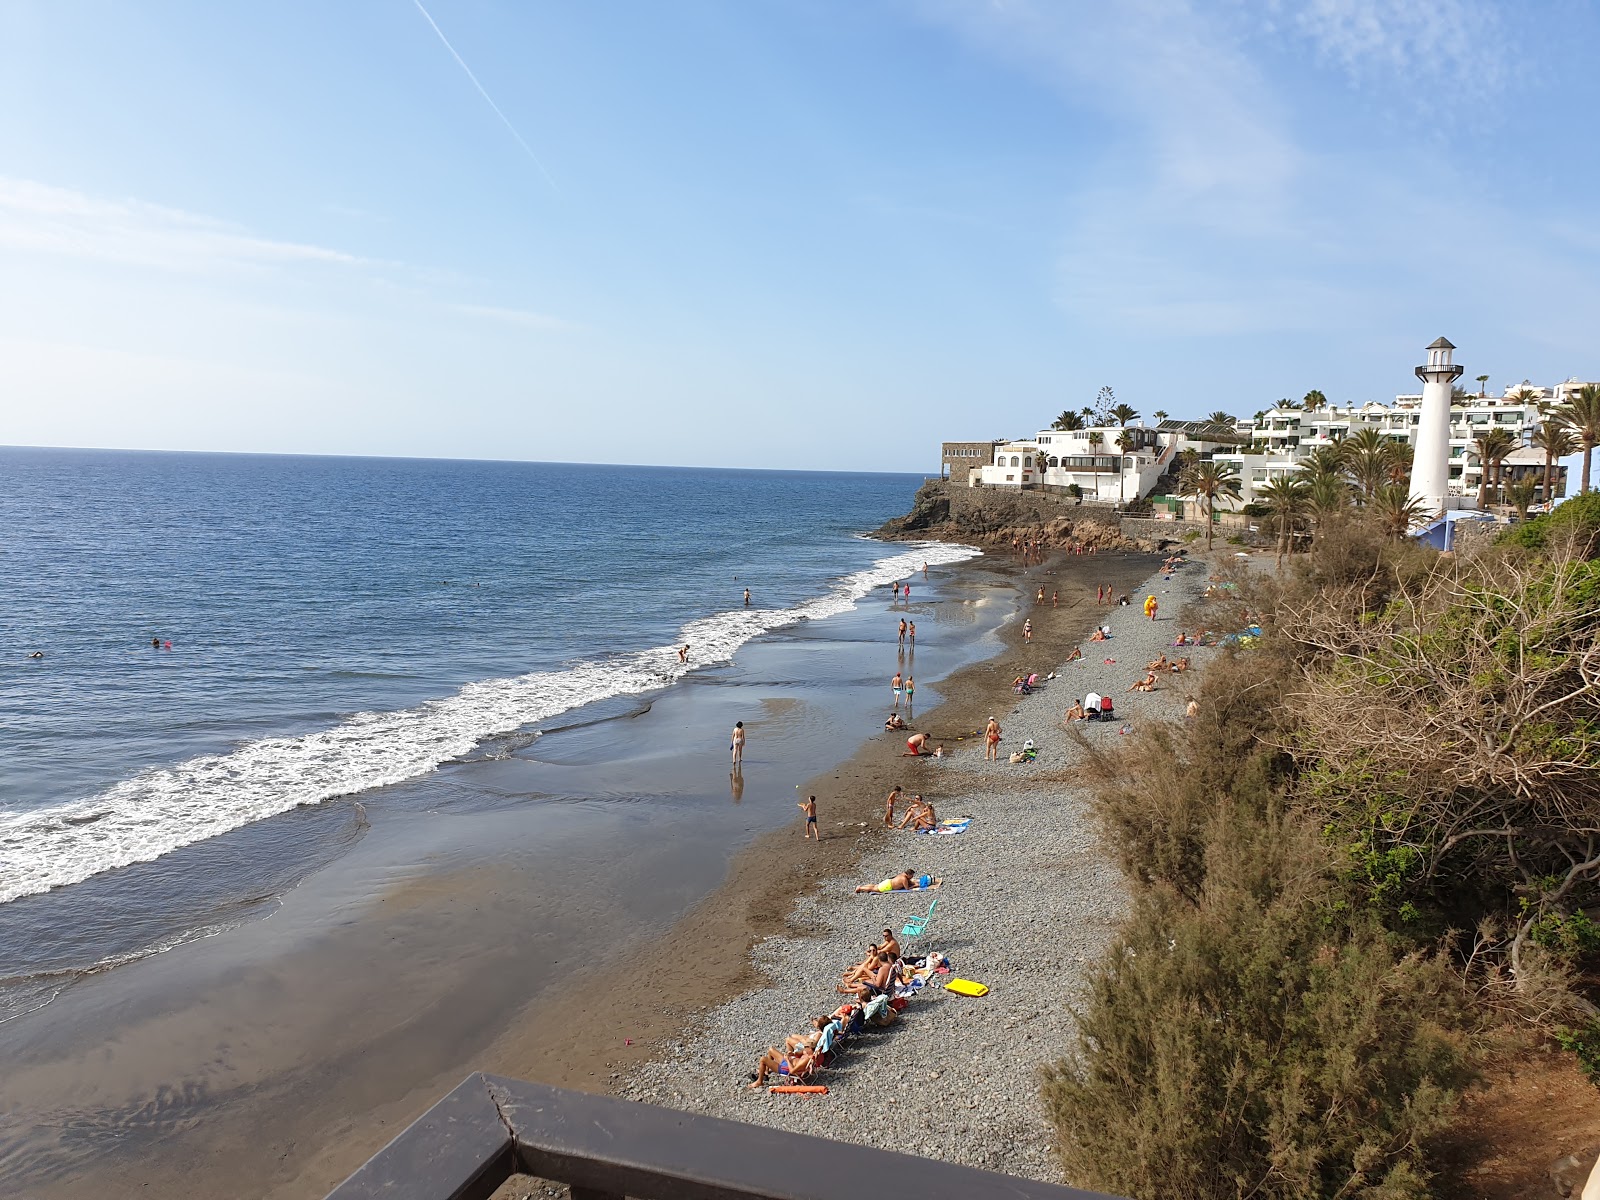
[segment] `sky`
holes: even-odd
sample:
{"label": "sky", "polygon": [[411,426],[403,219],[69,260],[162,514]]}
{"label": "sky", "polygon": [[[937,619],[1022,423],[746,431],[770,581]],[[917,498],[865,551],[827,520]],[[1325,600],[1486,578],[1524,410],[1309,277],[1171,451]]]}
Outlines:
{"label": "sky", "polygon": [[0,444],[937,472],[939,441],[1025,436],[1106,387],[1144,414],[1250,413],[1316,387],[1341,404],[1411,392],[1426,343],[1449,336],[1471,387],[1600,377],[1600,166],[1593,113],[1600,112],[1600,6],[1571,0],[651,0],[285,0],[265,5],[193,0],[0,0]]}

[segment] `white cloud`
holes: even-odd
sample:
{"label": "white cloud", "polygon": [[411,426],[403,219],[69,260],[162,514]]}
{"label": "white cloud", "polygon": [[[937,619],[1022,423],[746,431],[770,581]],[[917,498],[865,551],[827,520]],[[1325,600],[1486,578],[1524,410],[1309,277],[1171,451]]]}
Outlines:
{"label": "white cloud", "polygon": [[1286,10],[1291,27],[1308,39],[1319,52],[1357,79],[1380,74],[1402,74],[1414,82],[1420,77],[1468,75],[1475,90],[1498,84],[1501,79],[1505,37],[1498,9],[1483,0],[1304,0],[1299,4],[1270,3],[1272,10]]}
{"label": "white cloud", "polygon": [[315,245],[266,238],[204,216],[136,200],[104,200],[70,189],[0,176],[0,249],[43,255],[58,255],[186,272],[310,264],[355,265],[363,261],[355,256]]}

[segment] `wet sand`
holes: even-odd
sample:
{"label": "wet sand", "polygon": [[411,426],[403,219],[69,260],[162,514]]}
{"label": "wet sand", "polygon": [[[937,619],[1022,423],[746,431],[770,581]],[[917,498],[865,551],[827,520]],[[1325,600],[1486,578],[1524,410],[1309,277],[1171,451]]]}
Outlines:
{"label": "wet sand", "polygon": [[[795,900],[878,844],[883,796],[893,783],[936,794],[940,764],[901,758],[904,736],[876,732],[853,756],[802,785],[818,795],[823,842],[805,844],[793,804],[802,761],[826,761],[881,724],[895,651],[812,637],[799,627],[781,653],[806,656],[789,687],[765,681],[742,793],[711,809],[697,785],[679,787],[667,748],[655,764],[631,756],[609,770],[603,740],[629,735],[598,725],[542,749],[539,757],[489,765],[490,786],[569,793],[639,791],[655,803],[605,807],[614,838],[595,839],[593,804],[552,805],[539,819],[536,854],[508,853],[526,834],[526,814],[511,810],[456,816],[446,837],[437,819],[410,818],[305,883],[275,918],[244,934],[212,939],[73,989],[45,1018],[11,1023],[0,1056],[0,1174],[13,1194],[68,1198],[160,1190],[168,1194],[319,1197],[470,1071],[481,1069],[591,1090],[606,1090],[708,1007],[755,984],[747,949],[785,926]],[[999,652],[918,691],[950,697],[912,722],[949,746],[973,737],[990,711],[1002,711],[1015,673],[1056,661],[1092,627],[1096,582],[1130,586],[1150,573],[1149,556],[1065,558],[1021,569],[1011,587],[1005,562],[946,571],[983,595],[978,628],[966,631],[968,658],[1004,622]],[[729,689],[688,687],[658,699],[655,720],[670,729],[730,725]],[[806,682],[832,670],[851,678],[865,670],[878,699]],[[923,623],[923,663],[936,662],[943,625]],[[883,596],[861,603],[874,632],[887,622]],[[1060,608],[1031,604],[1038,582],[1063,592]],[[593,882],[621,869],[641,886],[595,889]],[[1035,618],[1034,645],[1021,647],[1019,612]],[[735,678],[763,657],[756,648],[729,673]],[[947,604],[976,604],[955,585]]]}

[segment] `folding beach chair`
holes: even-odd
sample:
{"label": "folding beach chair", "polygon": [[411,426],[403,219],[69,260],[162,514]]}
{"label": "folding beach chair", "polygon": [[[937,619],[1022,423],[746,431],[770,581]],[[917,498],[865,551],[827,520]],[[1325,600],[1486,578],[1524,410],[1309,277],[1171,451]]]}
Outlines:
{"label": "folding beach chair", "polygon": [[914,915],[908,918],[900,933],[900,937],[903,941],[915,939],[923,936],[926,928],[934,913],[938,901],[936,897],[930,904],[928,911],[925,915]]}

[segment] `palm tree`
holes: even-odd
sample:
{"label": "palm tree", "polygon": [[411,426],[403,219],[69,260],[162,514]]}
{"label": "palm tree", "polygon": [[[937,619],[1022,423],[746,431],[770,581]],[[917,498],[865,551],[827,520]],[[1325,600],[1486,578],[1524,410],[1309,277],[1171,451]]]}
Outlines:
{"label": "palm tree", "polygon": [[1390,447],[1395,445],[1377,429],[1363,428],[1343,441],[1339,447],[1347,470],[1359,488],[1364,500],[1370,501],[1386,480],[1394,452]]}
{"label": "palm tree", "polygon": [[1389,448],[1389,459],[1386,477],[1388,483],[1393,484],[1408,483],[1414,462],[1415,449],[1409,442],[1391,442]]}
{"label": "palm tree", "polygon": [[1582,456],[1580,493],[1585,494],[1590,491],[1592,450],[1600,440],[1600,384],[1586,384],[1570,397],[1560,412],[1563,423],[1569,428],[1581,447]]}
{"label": "palm tree", "polygon": [[1268,508],[1278,531],[1277,568],[1281,569],[1283,557],[1291,548],[1294,522],[1310,508],[1310,486],[1305,480],[1281,474],[1256,490],[1257,501]]}
{"label": "palm tree", "polygon": [[1369,510],[1392,539],[1397,541],[1404,537],[1411,527],[1421,522],[1429,515],[1422,500],[1412,498],[1405,485],[1383,485],[1372,497]]}
{"label": "palm tree", "polygon": [[1208,415],[1205,419],[1206,423],[1218,425],[1231,426],[1235,424],[1235,418],[1225,411],[1217,410]]}
{"label": "palm tree", "polygon": [[1081,408],[1080,413],[1085,420],[1092,420],[1095,415],[1095,410],[1092,406],[1086,405]]}
{"label": "palm tree", "polygon": [[1530,476],[1512,480],[1504,489],[1506,498],[1516,510],[1519,520],[1525,520],[1529,508],[1535,499],[1539,486],[1539,481]]}
{"label": "palm tree", "polygon": [[1480,398],[1484,397],[1486,393],[1486,385],[1490,375],[1484,374],[1476,377],[1477,382],[1480,384]]}
{"label": "palm tree", "polygon": [[1545,461],[1541,500],[1547,504],[1551,503],[1554,495],[1555,461],[1575,453],[1578,447],[1572,432],[1561,420],[1558,409],[1546,414],[1541,424],[1532,436],[1531,443],[1545,452]]}
{"label": "palm tree", "polygon": [[1306,476],[1308,508],[1312,515],[1314,531],[1319,535],[1329,519],[1343,511],[1350,502],[1350,487],[1342,475],[1336,472],[1320,472],[1312,476]]}
{"label": "palm tree", "polygon": [[1095,485],[1095,499],[1098,500],[1098,451],[1104,440],[1104,435],[1097,431],[1089,433],[1087,437],[1091,452],[1091,470],[1096,474]]}
{"label": "palm tree", "polygon": [[1084,428],[1083,418],[1077,413],[1069,411],[1063,411],[1051,425],[1052,429],[1063,431],[1078,431]]}
{"label": "palm tree", "polygon": [[1117,424],[1127,426],[1140,415],[1137,411],[1125,403],[1119,403],[1107,410],[1109,415],[1114,418]]}
{"label": "palm tree", "polygon": [[[1136,440],[1133,434],[1127,429],[1123,429],[1118,433],[1115,443],[1122,455],[1126,454],[1133,449],[1136,444]],[[1125,465],[1119,455],[1118,466],[1119,498],[1119,505],[1123,502],[1125,473]]]}
{"label": "palm tree", "polygon": [[1508,453],[1516,447],[1515,441],[1506,429],[1494,427],[1486,430],[1473,439],[1476,446],[1482,469],[1478,502],[1479,509],[1485,508],[1493,467]]}
{"label": "palm tree", "polygon": [[1156,410],[1152,415],[1153,417],[1158,423],[1163,422],[1168,419],[1169,413],[1164,410]]}
{"label": "palm tree", "polygon": [[1227,461],[1199,460],[1187,468],[1180,479],[1180,494],[1194,496],[1204,507],[1207,530],[1207,551],[1212,549],[1214,511],[1217,497],[1225,496],[1238,500],[1241,485],[1236,464]]}
{"label": "palm tree", "polygon": [[1318,389],[1313,389],[1305,394],[1302,404],[1306,411],[1326,407],[1327,399],[1324,393]]}

